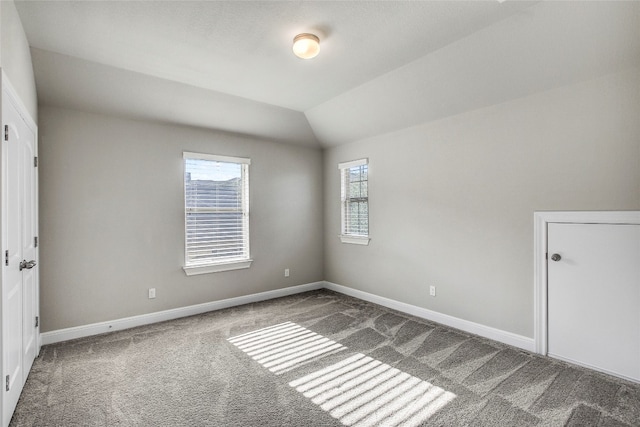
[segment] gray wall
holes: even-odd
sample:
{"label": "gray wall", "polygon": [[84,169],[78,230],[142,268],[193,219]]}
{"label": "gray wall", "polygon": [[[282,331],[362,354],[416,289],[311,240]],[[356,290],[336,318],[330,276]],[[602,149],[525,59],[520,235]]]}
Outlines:
{"label": "gray wall", "polygon": [[3,1],[0,1],[0,65],[9,78],[9,79],[31,116],[37,124],[38,115],[36,89],[30,51],[28,43],[20,19],[13,1]]}
{"label": "gray wall", "polygon": [[[427,124],[329,149],[325,154],[325,280],[528,337],[533,337],[533,212],[539,210],[640,210],[640,69],[626,71],[463,114]],[[340,244],[340,198],[338,162],[369,157],[370,189],[370,246]],[[428,285],[437,285],[437,298],[429,297]]]}
{"label": "gray wall", "polygon": [[[318,150],[200,129],[128,120],[51,107],[40,106],[40,165],[41,311],[43,332],[239,296],[323,280],[322,152]],[[182,269],[184,258],[183,172],[182,151],[190,151],[251,158],[250,175],[250,240],[253,263],[250,269],[186,277]],[[157,288],[157,298],[149,301],[146,290],[151,287]],[[291,277],[284,278],[284,268],[291,268]]]}

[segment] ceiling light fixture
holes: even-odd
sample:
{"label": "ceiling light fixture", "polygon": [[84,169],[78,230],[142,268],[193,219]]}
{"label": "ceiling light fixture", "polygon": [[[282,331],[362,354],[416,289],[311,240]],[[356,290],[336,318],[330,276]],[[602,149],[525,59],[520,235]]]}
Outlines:
{"label": "ceiling light fixture", "polygon": [[316,35],[308,33],[301,33],[294,37],[293,42],[293,50],[294,54],[300,58],[305,59],[309,59],[313,58],[318,55],[320,49],[319,44],[320,40]]}

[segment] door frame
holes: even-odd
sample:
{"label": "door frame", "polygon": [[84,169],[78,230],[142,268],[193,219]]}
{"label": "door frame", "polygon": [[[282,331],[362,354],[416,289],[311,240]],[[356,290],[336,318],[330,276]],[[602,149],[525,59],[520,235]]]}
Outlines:
{"label": "door frame", "polygon": [[548,224],[553,223],[598,224],[627,224],[640,225],[640,211],[535,211],[534,216],[534,336],[535,352],[542,355],[547,355],[548,349],[548,296],[547,292],[548,284],[547,242]]}

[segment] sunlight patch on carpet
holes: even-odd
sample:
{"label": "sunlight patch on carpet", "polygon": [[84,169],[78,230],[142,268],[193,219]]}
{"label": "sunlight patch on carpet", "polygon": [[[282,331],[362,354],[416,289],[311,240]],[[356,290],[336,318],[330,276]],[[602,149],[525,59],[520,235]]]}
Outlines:
{"label": "sunlight patch on carpet", "polygon": [[[346,426],[363,427],[381,426],[398,427],[411,427],[420,425],[455,398],[455,394],[363,354],[358,353],[330,366],[326,367],[289,383],[294,388]],[[228,340],[272,372],[279,374],[316,359],[347,349],[338,343],[291,322],[281,324],[233,337]]]}
{"label": "sunlight patch on carpet", "polygon": [[333,354],[346,349],[343,345],[329,339],[291,322],[280,324],[230,338],[227,340],[246,353],[263,366],[276,374],[281,374],[301,365],[306,364],[318,358]]}
{"label": "sunlight patch on carpet", "polygon": [[382,425],[387,426],[418,426],[455,398],[456,395],[443,389],[362,354],[357,354],[340,362],[289,383],[293,387],[345,425],[363,427]]}

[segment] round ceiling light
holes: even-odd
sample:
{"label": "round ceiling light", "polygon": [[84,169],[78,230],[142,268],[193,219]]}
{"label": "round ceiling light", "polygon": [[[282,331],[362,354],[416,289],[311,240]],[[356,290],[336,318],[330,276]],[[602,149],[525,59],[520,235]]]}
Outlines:
{"label": "round ceiling light", "polygon": [[313,58],[318,55],[320,50],[319,43],[319,39],[316,35],[308,33],[302,33],[294,37],[293,42],[293,50],[294,54],[300,58],[305,59],[309,59]]}

